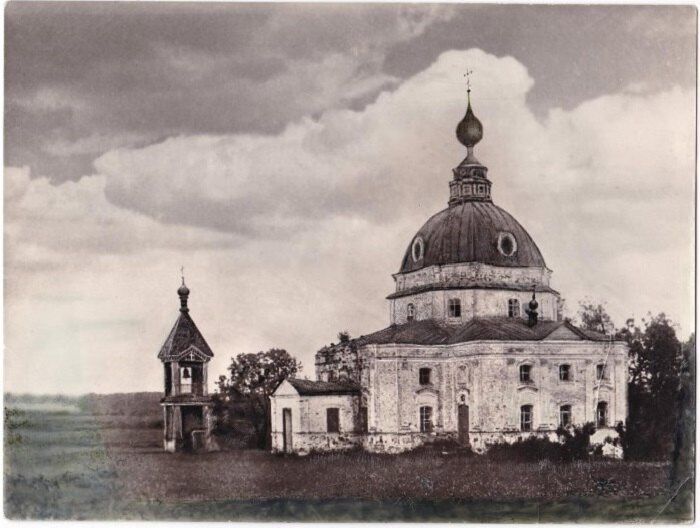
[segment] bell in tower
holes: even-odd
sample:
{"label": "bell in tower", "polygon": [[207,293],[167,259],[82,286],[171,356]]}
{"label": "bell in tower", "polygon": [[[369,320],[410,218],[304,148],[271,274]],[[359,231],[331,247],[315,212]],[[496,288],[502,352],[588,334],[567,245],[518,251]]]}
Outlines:
{"label": "bell in tower", "polygon": [[213,405],[212,399],[207,390],[207,368],[213,353],[189,314],[188,301],[190,291],[182,277],[182,284],[177,291],[180,301],[180,314],[158,355],[164,366],[164,396],[161,401],[164,415],[164,449],[171,452],[180,451],[216,450],[215,442],[211,434],[213,423],[212,411]]}

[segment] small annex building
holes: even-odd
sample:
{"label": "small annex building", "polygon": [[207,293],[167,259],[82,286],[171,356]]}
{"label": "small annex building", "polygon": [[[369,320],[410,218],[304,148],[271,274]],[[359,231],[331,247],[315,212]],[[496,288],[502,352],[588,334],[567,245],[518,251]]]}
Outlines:
{"label": "small annex building", "polygon": [[361,418],[356,410],[360,409],[360,386],[354,383],[345,381],[334,382],[297,379],[287,379],[275,390],[275,397],[271,399],[271,416],[281,416],[281,433],[277,439],[281,444],[281,452],[307,451],[310,445],[313,449],[328,450],[361,444]]}
{"label": "small annex building", "polygon": [[497,442],[513,442],[533,436],[557,439],[556,429],[593,422],[597,429],[591,441],[604,445],[604,453],[620,456],[622,451],[614,445],[615,425],[627,418],[627,344],[605,335],[581,329],[562,319],[562,298],[550,285],[551,272],[533,238],[513,216],[493,203],[488,168],[474,157],[474,147],[483,137],[483,128],[468,102],[466,114],[457,127],[457,138],[467,149],[467,156],[453,171],[447,208],[431,217],[410,240],[398,272],[393,275],[396,290],[388,296],[390,326],[372,333],[322,348],[315,355],[316,381],[287,379],[271,395],[272,451],[295,453],[350,448],[358,445],[375,452],[401,452],[438,439],[453,439],[480,452]]}

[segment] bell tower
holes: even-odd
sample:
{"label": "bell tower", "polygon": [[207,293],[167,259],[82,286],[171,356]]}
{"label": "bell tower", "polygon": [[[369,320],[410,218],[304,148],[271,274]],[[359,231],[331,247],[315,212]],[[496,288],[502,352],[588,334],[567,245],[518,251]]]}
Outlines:
{"label": "bell tower", "polygon": [[213,353],[189,314],[188,299],[190,292],[182,276],[182,284],[177,291],[180,301],[180,313],[157,357],[162,361],[164,369],[164,396],[161,401],[164,415],[164,450],[171,452],[180,451],[215,450],[215,443],[211,435],[213,423],[212,411],[213,401],[207,390],[207,367]]}

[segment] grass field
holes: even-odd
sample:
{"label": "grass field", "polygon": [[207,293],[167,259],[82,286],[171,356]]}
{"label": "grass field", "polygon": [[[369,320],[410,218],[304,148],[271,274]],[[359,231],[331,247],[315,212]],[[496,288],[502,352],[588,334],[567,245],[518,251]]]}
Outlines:
{"label": "grass field", "polygon": [[102,414],[70,407],[26,410],[11,416],[11,429],[6,428],[5,515],[11,518],[95,519],[320,520],[383,520],[546,521],[667,521],[688,519],[688,493],[683,489],[669,502],[675,491],[669,484],[667,464],[612,461],[578,462],[570,464],[493,462],[483,457],[435,452],[394,456],[357,453],[285,457],[254,450],[234,450],[202,455],[163,453],[157,407],[151,415]]}

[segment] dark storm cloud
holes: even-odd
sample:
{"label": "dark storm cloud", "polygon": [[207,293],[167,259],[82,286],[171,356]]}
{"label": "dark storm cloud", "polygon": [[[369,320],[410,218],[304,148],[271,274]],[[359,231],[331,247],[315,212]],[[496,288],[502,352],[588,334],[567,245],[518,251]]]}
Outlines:
{"label": "dark storm cloud", "polygon": [[[171,135],[201,133],[274,132],[303,115],[322,111],[340,101],[350,102],[387,85],[381,74],[384,47],[415,36],[431,21],[434,8],[377,6],[286,6],[230,4],[158,4],[117,3],[9,3],[6,12],[6,165],[32,165],[33,174],[48,174],[55,179],[75,179],[91,170],[89,161],[110,148],[149,142]],[[82,140],[83,152],[62,151],[54,145]],[[338,69],[346,80],[343,86],[335,86],[323,74]]]}
{"label": "dark storm cloud", "polygon": [[[409,45],[393,47],[385,63],[387,73],[404,78],[427,66],[442,50],[477,47],[495,55],[510,55],[526,65],[530,74],[537,82],[529,97],[533,110],[541,116],[552,107],[572,108],[583,100],[618,91],[633,83],[643,83],[648,90],[665,89],[675,83],[689,88],[695,85],[696,9],[691,6],[616,6],[474,5],[460,7],[448,22],[430,27]],[[478,73],[473,83],[478,91]]]}
{"label": "dark storm cloud", "polygon": [[265,4],[16,2],[6,6],[6,165],[30,165],[33,175],[47,175],[57,182],[93,172],[92,160],[113,147],[145,145],[176,134],[256,132],[277,133],[290,121],[335,107],[361,108],[381,90],[425,68],[444,50],[477,47],[499,55],[511,55],[526,65],[538,83],[528,97],[539,115],[555,105],[570,108],[582,100],[640,82],[652,90],[674,83],[693,84],[695,74],[688,66],[694,56],[694,9],[690,7],[538,6],[429,5]]}

